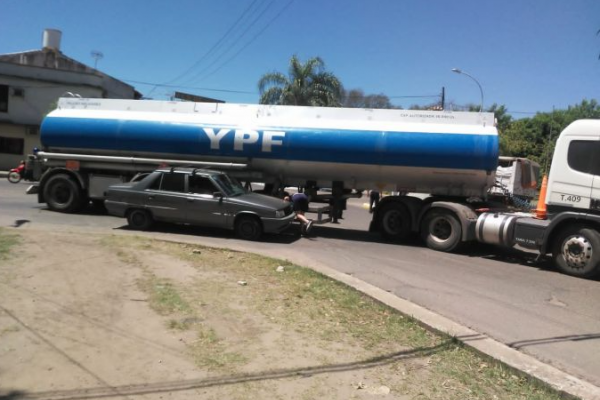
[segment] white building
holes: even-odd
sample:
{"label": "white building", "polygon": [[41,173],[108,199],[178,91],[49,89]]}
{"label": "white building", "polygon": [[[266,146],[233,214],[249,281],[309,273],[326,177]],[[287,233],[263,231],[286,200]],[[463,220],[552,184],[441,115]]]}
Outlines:
{"label": "white building", "polygon": [[6,170],[14,167],[31,152],[34,147],[41,148],[39,133],[39,127],[44,116],[55,107],[58,98],[73,93],[85,98],[102,98],[135,99],[142,97],[133,87],[68,57],[60,51],[61,31],[48,29],[43,32],[43,49],[0,55],[0,170]]}

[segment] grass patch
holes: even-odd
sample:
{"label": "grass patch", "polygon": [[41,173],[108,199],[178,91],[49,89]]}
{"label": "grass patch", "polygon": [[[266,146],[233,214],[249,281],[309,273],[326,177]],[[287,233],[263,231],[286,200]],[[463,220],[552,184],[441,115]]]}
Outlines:
{"label": "grass patch", "polygon": [[15,325],[0,329],[0,337],[6,334],[18,332],[21,330],[19,326]]}
{"label": "grass patch", "polygon": [[193,343],[191,347],[195,364],[200,367],[204,367],[213,370],[233,370],[237,365],[244,364],[248,361],[247,357],[237,352],[227,351],[227,345],[219,338],[214,329],[203,327],[197,332],[197,338]]}
{"label": "grass patch", "polygon": [[[150,304],[160,315],[191,316],[191,320],[171,318],[168,323],[169,329],[193,331],[197,337],[189,346],[196,365],[211,370],[230,371],[249,363],[256,355],[277,347],[279,343],[255,339],[262,332],[245,325],[268,321],[259,328],[282,332],[283,343],[272,367],[294,355],[303,354],[297,347],[307,346],[320,348],[323,362],[311,357],[309,365],[342,364],[353,356],[355,361],[376,360],[367,368],[374,379],[392,388],[393,392],[407,398],[455,400],[470,399],[524,399],[562,399],[557,392],[512,370],[501,363],[485,358],[465,347],[455,339],[427,331],[415,321],[355,290],[310,269],[297,266],[280,260],[227,250],[158,241],[113,240],[108,242],[135,263],[135,257],[130,254],[131,249],[159,252],[175,257],[196,269],[200,278],[192,284],[176,286],[171,282],[155,277],[148,270],[142,286],[149,295]],[[293,333],[300,343],[285,342],[285,338]],[[344,361],[339,360],[331,348],[340,349]],[[276,271],[281,264],[286,268],[282,273]],[[237,281],[246,281],[248,285],[240,286]]]}
{"label": "grass patch", "polygon": [[19,235],[9,234],[2,228],[0,228],[0,260],[4,260],[7,259],[12,248],[19,243]]}
{"label": "grass patch", "polygon": [[159,314],[164,316],[176,313],[187,314],[191,313],[192,310],[188,302],[183,299],[174,285],[166,279],[159,279],[153,275],[141,282],[140,286],[149,296],[149,303],[152,309],[156,311]]}

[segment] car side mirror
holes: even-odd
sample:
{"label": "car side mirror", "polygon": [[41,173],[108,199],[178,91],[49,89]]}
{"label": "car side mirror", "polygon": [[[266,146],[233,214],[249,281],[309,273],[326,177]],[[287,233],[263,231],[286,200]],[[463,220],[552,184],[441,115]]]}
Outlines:
{"label": "car side mirror", "polygon": [[222,199],[223,198],[223,194],[220,192],[213,192],[213,197],[216,198]]}

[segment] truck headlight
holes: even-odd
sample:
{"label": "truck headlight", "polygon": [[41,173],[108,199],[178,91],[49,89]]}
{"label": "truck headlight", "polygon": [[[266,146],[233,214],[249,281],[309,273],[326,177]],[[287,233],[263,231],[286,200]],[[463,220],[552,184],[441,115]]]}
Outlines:
{"label": "truck headlight", "polygon": [[277,210],[275,213],[275,217],[278,218],[283,218],[285,215],[285,210]]}

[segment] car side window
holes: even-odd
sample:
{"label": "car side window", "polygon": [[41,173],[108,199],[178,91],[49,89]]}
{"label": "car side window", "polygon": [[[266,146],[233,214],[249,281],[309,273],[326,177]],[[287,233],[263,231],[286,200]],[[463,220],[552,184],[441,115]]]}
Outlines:
{"label": "car side window", "polygon": [[[148,185],[148,189],[153,190],[159,190],[162,179],[163,174],[158,174],[158,175],[154,177],[153,181]],[[153,178],[149,178],[147,179],[151,179]]]}
{"label": "car side window", "polygon": [[179,173],[164,173],[162,179],[160,186],[160,190],[164,191],[175,192],[184,192],[185,186],[185,174]]}
{"label": "car side window", "polygon": [[193,175],[189,177],[188,184],[190,193],[207,195],[211,195],[218,190],[209,178],[201,176]]}

